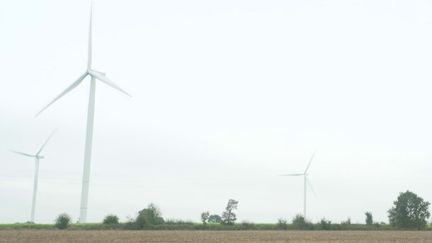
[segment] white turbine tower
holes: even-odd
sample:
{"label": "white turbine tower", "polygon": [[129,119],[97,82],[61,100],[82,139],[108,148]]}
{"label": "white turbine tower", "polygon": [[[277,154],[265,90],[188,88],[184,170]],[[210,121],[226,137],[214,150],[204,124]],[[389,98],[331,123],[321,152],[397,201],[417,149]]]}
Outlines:
{"label": "white turbine tower", "polygon": [[312,186],[308,178],[308,171],[315,156],[316,152],[314,152],[311,157],[305,170],[303,173],[301,173],[285,174],[280,176],[303,176],[304,180],[304,202],[303,215],[306,220],[307,213],[306,215],[307,205],[307,186],[308,184],[311,188],[313,190]]}
{"label": "white turbine tower", "polygon": [[40,111],[36,116],[37,116],[45,110],[51,105],[63,96],[78,86],[86,77],[90,77],[90,91],[88,109],[87,118],[86,139],[85,144],[84,163],[82,183],[82,187],[81,202],[79,222],[85,223],[87,219],[87,212],[89,185],[91,162],[92,149],[93,127],[94,123],[95,99],[96,79],[119,91],[129,96],[130,96],[127,92],[123,90],[109,79],[108,79],[104,73],[92,69],[92,24],[93,2],[91,0],[89,28],[88,51],[88,59],[87,68],[83,74],[74,82],[61,93]]}
{"label": "white turbine tower", "polygon": [[32,204],[30,220],[30,222],[34,222],[35,216],[35,211],[37,195],[38,182],[39,170],[39,163],[40,159],[44,159],[44,156],[41,156],[40,154],[50,139],[54,134],[54,131],[47,139],[37,152],[34,155],[32,154],[25,153],[11,150],[11,152],[28,157],[34,158],[35,160],[35,165],[34,184],[33,191]]}

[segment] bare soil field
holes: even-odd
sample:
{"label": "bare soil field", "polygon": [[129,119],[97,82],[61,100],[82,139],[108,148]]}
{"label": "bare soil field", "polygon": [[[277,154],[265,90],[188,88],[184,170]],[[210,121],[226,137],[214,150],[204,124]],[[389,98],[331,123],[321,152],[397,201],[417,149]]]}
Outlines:
{"label": "bare soil field", "polygon": [[83,242],[167,242],[204,242],[208,243],[221,242],[249,242],[253,243],[262,242],[288,242],[292,243],[327,242],[372,243],[397,243],[432,242],[432,231],[328,231],[115,231],[106,230],[102,231],[56,230],[0,230],[0,242],[14,243],[17,242],[38,242],[49,243],[53,242],[57,243],[70,242],[78,243]]}

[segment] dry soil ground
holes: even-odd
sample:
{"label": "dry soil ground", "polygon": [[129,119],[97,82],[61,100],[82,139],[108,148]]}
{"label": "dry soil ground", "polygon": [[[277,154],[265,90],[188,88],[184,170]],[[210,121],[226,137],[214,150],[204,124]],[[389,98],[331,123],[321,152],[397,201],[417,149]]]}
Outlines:
{"label": "dry soil ground", "polygon": [[107,231],[84,231],[36,230],[2,230],[0,233],[0,242],[5,242],[9,243],[22,242],[60,243],[65,242],[125,242],[204,242],[208,243],[219,242],[290,242],[295,243],[299,242],[303,243],[312,242],[331,242],[376,243],[400,243],[423,242],[432,242],[432,231],[427,231],[416,232],[410,231],[370,231],[366,232],[356,231]]}

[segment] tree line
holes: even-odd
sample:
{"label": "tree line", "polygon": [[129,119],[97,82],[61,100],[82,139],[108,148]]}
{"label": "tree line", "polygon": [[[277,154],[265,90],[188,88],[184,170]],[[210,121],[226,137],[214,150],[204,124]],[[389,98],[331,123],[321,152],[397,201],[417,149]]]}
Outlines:
{"label": "tree line", "polygon": [[[411,191],[401,192],[388,211],[388,215],[390,226],[384,223],[375,222],[370,211],[365,212],[365,224],[352,224],[349,218],[345,221],[336,224],[324,218],[316,223],[309,222],[301,215],[295,216],[290,223],[285,219],[279,219],[276,224],[255,224],[247,222],[236,223],[237,219],[236,211],[238,207],[239,202],[233,199],[230,199],[221,215],[215,214],[211,214],[207,211],[201,213],[201,224],[177,220],[165,220],[162,216],[161,210],[155,204],[151,204],[139,211],[136,217],[130,219],[125,223],[120,224],[119,219],[116,215],[107,215],[102,222],[102,228],[146,229],[231,229],[277,229],[284,230],[289,229],[312,230],[316,229],[323,230],[340,230],[349,229],[353,230],[378,229],[415,229],[419,230],[427,228],[427,220],[430,218],[429,203]],[[56,220],[55,226],[60,229],[67,229],[71,223],[71,218],[66,214],[60,214]]]}

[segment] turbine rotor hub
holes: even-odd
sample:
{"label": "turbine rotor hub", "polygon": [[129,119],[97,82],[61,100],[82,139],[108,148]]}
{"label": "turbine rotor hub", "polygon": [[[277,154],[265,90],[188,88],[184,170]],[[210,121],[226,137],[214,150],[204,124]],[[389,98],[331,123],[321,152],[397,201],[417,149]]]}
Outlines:
{"label": "turbine rotor hub", "polygon": [[88,69],[87,72],[89,75],[94,76],[94,74],[103,75],[101,76],[106,76],[106,73],[98,71],[92,69]]}

